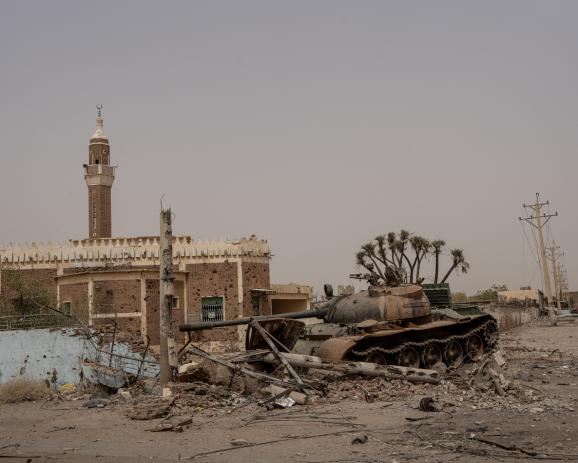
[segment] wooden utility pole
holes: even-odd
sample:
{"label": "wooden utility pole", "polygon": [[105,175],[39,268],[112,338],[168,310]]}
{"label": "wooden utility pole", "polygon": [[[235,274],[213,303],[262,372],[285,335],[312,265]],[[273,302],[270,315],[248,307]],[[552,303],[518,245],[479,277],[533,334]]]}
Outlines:
{"label": "wooden utility pole", "polygon": [[175,378],[178,366],[176,345],[172,322],[174,303],[174,286],[172,240],[172,214],[171,209],[165,210],[161,209],[160,218],[160,264],[159,268],[160,280],[160,381],[161,389],[169,382]]}
{"label": "wooden utility pole", "polygon": [[536,193],[536,203],[528,205],[524,204],[524,208],[532,210],[535,215],[531,215],[525,218],[519,217],[520,221],[524,220],[530,224],[536,229],[538,240],[538,250],[540,257],[544,282],[544,287],[546,294],[549,315],[552,320],[555,320],[556,315],[553,306],[553,300],[550,279],[542,230],[551,217],[559,215],[557,214],[559,213],[549,214],[542,213],[542,206],[549,205],[549,201],[542,203],[540,202],[539,193]]}

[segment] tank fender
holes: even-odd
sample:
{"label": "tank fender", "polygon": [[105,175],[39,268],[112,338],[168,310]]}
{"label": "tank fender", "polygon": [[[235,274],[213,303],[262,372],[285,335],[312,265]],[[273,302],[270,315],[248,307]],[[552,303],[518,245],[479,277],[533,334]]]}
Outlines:
{"label": "tank fender", "polygon": [[326,360],[335,362],[343,360],[347,352],[355,346],[361,337],[357,336],[349,337],[330,338],[320,344],[318,352],[318,356]]}

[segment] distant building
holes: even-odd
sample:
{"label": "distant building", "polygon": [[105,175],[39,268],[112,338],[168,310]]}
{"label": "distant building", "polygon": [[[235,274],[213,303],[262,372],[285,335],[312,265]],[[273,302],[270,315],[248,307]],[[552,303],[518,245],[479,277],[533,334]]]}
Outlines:
{"label": "distant building", "polygon": [[509,303],[516,303],[520,305],[537,307],[542,308],[545,306],[545,299],[543,293],[539,289],[524,288],[517,290],[498,291],[498,300]]}
{"label": "distant building", "polygon": [[[118,329],[138,336],[154,345],[159,343],[159,237],[112,237],[112,187],[116,174],[116,166],[111,165],[109,141],[103,130],[103,119],[99,109],[96,124],[96,130],[89,143],[89,161],[84,166],[84,175],[88,189],[88,222],[89,238],[58,244],[38,243],[0,246],[0,295],[14,291],[1,276],[11,271],[17,271],[27,279],[42,284],[57,307],[76,316],[95,328],[116,324]],[[173,237],[173,255],[175,270],[176,306],[174,316],[175,323],[209,321],[308,309],[309,305],[310,287],[298,285],[271,285],[269,264],[271,255],[268,243],[253,236],[234,241],[200,241],[187,236]],[[223,329],[195,334],[195,338],[208,349],[221,350],[229,347],[236,348],[243,340],[244,328],[221,328]]]}
{"label": "distant building", "polygon": [[312,288],[309,286],[290,283],[292,284],[272,284],[270,288],[274,291],[270,296],[271,310],[273,315],[292,312],[296,312],[308,310],[310,309],[311,292]]}
{"label": "distant building", "polygon": [[564,294],[567,296],[571,307],[576,308],[578,308],[578,291],[568,291],[568,292]]}

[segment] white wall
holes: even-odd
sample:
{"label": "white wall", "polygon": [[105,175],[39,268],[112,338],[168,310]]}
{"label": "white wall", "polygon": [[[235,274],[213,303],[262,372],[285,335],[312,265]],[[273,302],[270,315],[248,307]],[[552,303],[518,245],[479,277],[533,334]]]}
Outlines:
{"label": "white wall", "polygon": [[[37,379],[46,379],[52,382],[54,375],[56,387],[67,383],[77,384],[80,380],[83,359],[99,360],[94,345],[81,330],[73,328],[51,329],[45,329],[0,331],[0,383],[5,383],[11,379],[22,375]],[[141,355],[133,352],[129,345],[121,343],[115,345],[114,353],[135,358],[134,360],[120,359],[120,363],[115,361],[113,367],[117,366],[132,374],[136,373]],[[158,373],[158,365],[146,364],[142,376],[153,377]],[[108,355],[99,354],[103,364],[108,365]],[[105,345],[101,348],[106,351],[110,351],[110,347]],[[148,360],[155,360],[148,356]]]}

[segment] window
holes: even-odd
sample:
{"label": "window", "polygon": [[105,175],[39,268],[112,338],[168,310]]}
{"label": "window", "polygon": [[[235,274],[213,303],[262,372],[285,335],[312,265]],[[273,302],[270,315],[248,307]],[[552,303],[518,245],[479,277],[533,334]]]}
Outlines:
{"label": "window", "polygon": [[224,320],[224,301],[223,297],[206,297],[202,299],[202,310],[201,317],[203,322],[208,321],[217,321]]}
{"label": "window", "polygon": [[258,316],[261,315],[261,296],[259,295],[252,294],[251,298],[251,302],[253,314],[254,316]]}
{"label": "window", "polygon": [[180,307],[180,298],[176,296],[173,296],[173,304],[172,308],[175,309],[179,309]]}
{"label": "window", "polygon": [[71,302],[69,301],[65,301],[62,303],[61,310],[64,314],[69,315],[71,314]]}

